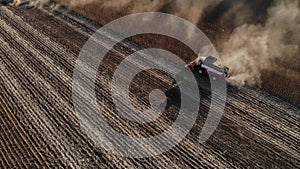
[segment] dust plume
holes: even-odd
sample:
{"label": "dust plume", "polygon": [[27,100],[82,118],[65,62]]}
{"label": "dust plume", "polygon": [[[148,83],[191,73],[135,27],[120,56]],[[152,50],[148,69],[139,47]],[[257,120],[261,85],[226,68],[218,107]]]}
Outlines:
{"label": "dust plume", "polygon": [[[277,0],[268,10],[268,18],[266,23],[257,25],[251,24],[244,24],[234,29],[230,36],[228,41],[223,44],[222,56],[223,64],[231,68],[231,76],[230,81],[234,84],[241,86],[246,85],[254,85],[261,86],[262,82],[269,79],[263,79],[262,74],[264,70],[280,69],[281,68],[297,70],[297,66],[299,62],[300,28],[300,24],[299,1],[295,0]],[[266,78],[272,78],[271,76]]]}
{"label": "dust plume", "polygon": [[[130,0],[119,1],[115,0],[108,1],[100,0],[90,0],[83,4],[84,0],[77,1],[73,0],[69,0],[75,5],[74,9],[79,12],[102,24],[105,24],[120,17],[133,13],[154,11],[174,14],[190,21],[199,27],[208,36],[219,52],[223,64],[229,67],[231,76],[228,81],[233,85],[240,86],[252,86],[261,87],[271,92],[276,95],[300,102],[300,57],[299,59],[300,31],[299,0],[212,0],[208,1],[202,0],[142,0],[138,1]],[[187,57],[187,52],[183,50],[181,56]],[[174,52],[179,47],[173,46]]]}
{"label": "dust plume", "polygon": [[[232,75],[229,81],[233,84],[240,86],[248,85],[253,86],[261,86],[262,80],[262,71],[271,69],[274,67],[279,66],[278,61],[289,62],[299,53],[299,39],[297,32],[299,32],[299,0],[253,0],[249,1],[245,0],[212,0],[208,1],[200,0],[142,0],[138,1],[130,0],[122,0],[124,1],[114,0],[107,1],[101,0],[70,0],[68,1],[75,9],[77,8],[95,20],[99,19],[101,23],[106,23],[121,16],[133,13],[155,11],[173,14],[186,19],[197,25],[202,29],[206,29],[209,31],[205,31],[219,50],[223,64],[229,67]],[[94,8],[100,11],[98,16],[92,12]],[[226,40],[219,38],[223,36],[227,37]],[[216,23],[219,22],[227,22],[220,25]],[[207,28],[208,22],[213,25]],[[209,35],[211,30],[212,36]]]}

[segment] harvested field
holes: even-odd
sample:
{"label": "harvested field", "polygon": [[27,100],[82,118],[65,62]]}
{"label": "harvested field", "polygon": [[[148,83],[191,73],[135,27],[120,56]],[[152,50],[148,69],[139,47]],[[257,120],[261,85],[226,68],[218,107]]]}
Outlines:
{"label": "harvested field", "polygon": [[[82,46],[91,35],[99,26],[83,17],[72,12],[67,11],[61,8],[51,14],[46,11],[0,6],[0,113],[1,128],[0,140],[0,168],[107,168],[111,167],[120,168],[205,168],[300,168],[300,162],[300,113],[300,107],[289,103],[276,97],[265,91],[249,88],[238,89],[232,86],[228,86],[228,96],[224,115],[216,131],[206,143],[198,144],[198,137],[206,117],[210,102],[210,96],[204,92],[201,102],[201,109],[193,129],[179,145],[161,155],[144,159],[134,159],[115,156],[96,146],[81,129],[73,107],[72,94],[72,78],[75,62]],[[166,111],[166,118],[162,118],[151,124],[137,125],[119,118],[112,101],[108,79],[101,79],[102,76],[110,77],[114,71],[115,65],[138,48],[127,43],[119,43],[108,55],[100,71],[102,75],[97,80],[106,83],[96,88],[97,98],[103,109],[108,120],[117,131],[136,137],[150,136],[162,132],[174,119],[179,108],[174,104]],[[138,79],[132,82],[132,91],[141,91],[141,95],[137,93],[131,101],[142,109],[148,106],[146,99],[142,95],[157,87],[167,91],[170,86],[172,79],[166,75],[159,72],[150,71],[141,73],[140,78],[149,78],[149,73],[153,81],[152,85],[142,84]]]}

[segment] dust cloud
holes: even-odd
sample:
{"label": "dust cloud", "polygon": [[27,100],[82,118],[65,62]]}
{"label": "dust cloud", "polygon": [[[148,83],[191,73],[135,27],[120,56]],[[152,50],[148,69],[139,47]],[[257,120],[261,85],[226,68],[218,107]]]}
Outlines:
{"label": "dust cloud", "polygon": [[[212,23],[214,29],[228,30],[224,32],[221,31],[222,36],[227,38],[220,40],[219,34],[213,32],[215,39],[211,39],[217,46],[221,57],[222,63],[230,68],[231,77],[229,79],[230,83],[240,86],[248,85],[249,86],[261,86],[262,82],[262,71],[276,68],[281,69],[290,69],[287,65],[291,65],[297,72],[299,62],[296,58],[299,54],[300,29],[299,0],[253,0],[249,1],[245,0],[212,0],[208,1],[200,0],[141,0],[137,1],[131,0],[122,0],[124,1],[114,0],[107,1],[101,0],[68,0],[72,6],[81,6],[85,4],[94,3],[100,4],[101,8],[119,11],[123,14],[154,11],[174,14],[190,21],[202,29],[201,24],[208,22]],[[218,22],[225,22],[219,28]]]}
{"label": "dust cloud", "polygon": [[257,25],[251,24],[244,24],[234,29],[230,36],[228,41],[224,43],[222,53],[223,64],[231,68],[231,77],[230,79],[231,83],[241,86],[246,85],[256,85],[260,86],[262,82],[261,72],[264,70],[274,69],[275,68],[279,69],[284,66],[280,62],[289,63],[292,67],[294,61],[297,62],[296,57],[299,59],[300,31],[300,24],[299,1],[295,0],[277,0],[268,10],[268,18],[266,23]]}

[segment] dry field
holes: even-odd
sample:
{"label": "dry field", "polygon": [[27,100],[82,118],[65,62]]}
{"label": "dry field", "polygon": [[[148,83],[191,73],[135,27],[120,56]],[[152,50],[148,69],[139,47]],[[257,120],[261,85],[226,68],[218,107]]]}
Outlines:
{"label": "dry field", "polygon": [[[0,6],[0,119],[1,123],[0,134],[0,168],[145,168],[288,168],[300,168],[300,160],[299,142],[300,134],[300,108],[281,99],[263,90],[253,89],[246,87],[239,89],[233,86],[228,86],[228,97],[225,109],[225,113],[216,131],[208,141],[202,144],[198,143],[198,138],[207,114],[211,100],[209,94],[203,91],[199,115],[192,130],[181,143],[167,152],[151,158],[139,159],[124,158],[110,154],[102,148],[96,146],[81,128],[73,106],[72,93],[72,75],[76,59],[83,45],[90,36],[99,26],[77,14],[60,9],[51,14],[46,11],[35,9],[17,8]],[[125,56],[139,49],[129,43],[122,42],[113,49],[106,58],[97,78],[101,83],[96,89],[98,102],[102,105],[100,109],[104,111],[104,115],[116,131],[135,137],[145,137],[155,135],[167,128],[174,120],[179,109],[177,105],[171,105],[157,121],[141,125],[125,120],[120,117],[113,104],[110,92],[109,80],[116,66]],[[132,82],[132,104],[138,106],[142,109],[148,106],[147,99],[139,96],[147,95],[154,88],[168,89],[172,80],[169,76],[153,71],[141,73],[138,79]],[[185,60],[191,60],[190,55],[182,55]],[[173,51],[184,52],[170,46]],[[142,40],[147,37],[138,37]],[[83,97],[85,93],[80,93]]]}

